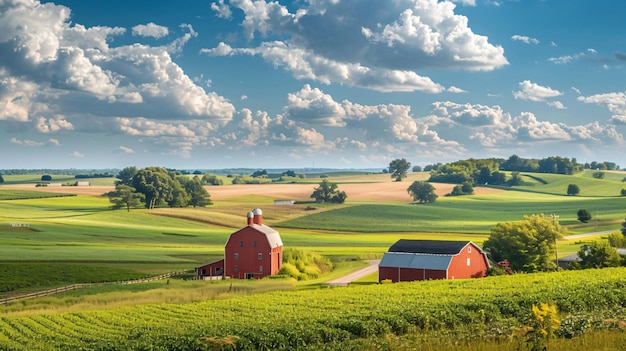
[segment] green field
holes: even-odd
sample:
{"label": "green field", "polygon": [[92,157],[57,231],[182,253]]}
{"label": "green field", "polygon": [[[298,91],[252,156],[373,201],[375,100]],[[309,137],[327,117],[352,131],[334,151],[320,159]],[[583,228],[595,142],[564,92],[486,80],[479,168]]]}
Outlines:
{"label": "green field", "polygon": [[[70,349],[97,350],[220,350],[229,345],[238,350],[343,350],[406,349],[407,341],[411,349],[419,349],[422,344],[436,344],[460,347],[468,344],[497,345],[502,349],[516,349],[524,344],[526,337],[511,337],[532,323],[531,307],[545,302],[557,308],[560,323],[555,332],[560,338],[569,339],[597,330],[614,330],[595,345],[599,349],[614,349],[626,342],[626,327],[620,325],[626,312],[624,304],[626,298],[625,267],[600,271],[593,270],[494,277],[453,281],[429,281],[408,283],[363,285],[347,288],[264,293],[260,295],[235,297],[224,300],[209,296],[203,302],[150,304],[104,310],[0,317],[0,348],[6,350],[47,350]],[[221,287],[226,288],[229,282],[224,282]],[[558,339],[550,342],[557,345]]]}
{"label": "green field", "polygon": [[[508,338],[515,328],[523,327],[532,303],[545,302],[556,303],[565,322],[560,333],[610,329],[602,322],[623,314],[626,271],[620,269],[591,272],[570,272],[554,275],[525,275],[466,281],[379,285],[375,276],[367,277],[345,289],[320,289],[320,284],[360,267],[359,259],[379,258],[398,239],[432,239],[469,240],[481,245],[498,222],[521,220],[524,215],[536,213],[555,214],[571,235],[602,230],[617,230],[626,216],[626,197],[618,196],[624,173],[607,173],[604,179],[595,179],[589,171],[577,175],[523,174],[525,185],[492,194],[439,198],[432,205],[370,200],[348,201],[344,204],[302,204],[291,206],[268,205],[275,199],[271,194],[227,198],[207,208],[174,208],[113,210],[106,196],[65,196],[33,190],[17,190],[0,185],[0,295],[41,290],[77,283],[125,280],[193,268],[222,257],[227,237],[245,224],[245,213],[256,206],[264,209],[264,223],[278,230],[286,247],[300,248],[327,256],[335,263],[335,271],[314,281],[296,282],[281,279],[239,284],[192,282],[175,279],[132,286],[113,286],[86,288],[67,293],[0,306],[0,350],[77,348],[92,349],[170,349],[176,345],[189,350],[209,347],[199,339],[209,337],[214,342],[232,340],[239,349],[375,349],[404,350],[419,342],[438,346],[434,339],[442,335],[460,339],[464,345],[475,344],[474,333],[484,336],[475,349],[508,349],[520,346]],[[339,184],[387,181],[389,175],[349,173],[328,175],[328,179]],[[559,256],[575,253],[583,243],[604,238],[600,235],[582,239],[558,242]],[[5,177],[9,184],[37,182],[41,175]],[[575,213],[580,209],[588,209],[594,217],[590,223],[580,224]],[[606,333],[607,343],[624,342],[624,330]],[[581,189],[580,196],[565,196],[567,185],[575,182]],[[104,332],[87,337],[82,331],[95,325]],[[259,323],[267,319],[281,320],[272,330]],[[407,182],[427,179],[427,173],[418,173]],[[308,177],[297,182],[319,183],[319,177]],[[479,321],[479,330],[467,329],[470,321]],[[592,340],[605,335],[600,332],[584,334]],[[91,184],[111,185],[114,180],[108,178]],[[72,177],[53,176],[53,181],[69,181]],[[269,294],[265,291],[299,290]],[[443,350],[451,344],[443,343],[436,350]]]}

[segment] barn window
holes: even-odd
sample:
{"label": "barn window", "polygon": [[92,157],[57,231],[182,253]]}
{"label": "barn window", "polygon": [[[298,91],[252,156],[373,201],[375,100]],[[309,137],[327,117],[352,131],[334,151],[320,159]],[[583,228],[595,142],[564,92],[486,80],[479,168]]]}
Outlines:
{"label": "barn window", "polygon": [[240,241],[240,247],[243,247],[244,246],[244,242],[242,241]]}
{"label": "barn window", "polygon": [[259,272],[263,272],[263,266],[261,266],[263,265],[259,266]]}
{"label": "barn window", "polygon": [[262,260],[263,258],[263,254],[262,253],[258,253],[258,260]]}
{"label": "barn window", "polygon": [[467,258],[467,266],[470,266],[470,258]]}
{"label": "barn window", "polygon": [[238,272],[238,266],[236,265],[234,265],[233,270],[234,268],[234,272]]}
{"label": "barn window", "polygon": [[256,247],[257,246],[257,242],[255,240],[253,243],[253,247]]}
{"label": "barn window", "polygon": [[470,245],[468,248],[468,253],[471,253],[472,251],[472,249]]}
{"label": "barn window", "polygon": [[234,259],[237,260],[239,259],[239,254],[238,253],[234,253]]}

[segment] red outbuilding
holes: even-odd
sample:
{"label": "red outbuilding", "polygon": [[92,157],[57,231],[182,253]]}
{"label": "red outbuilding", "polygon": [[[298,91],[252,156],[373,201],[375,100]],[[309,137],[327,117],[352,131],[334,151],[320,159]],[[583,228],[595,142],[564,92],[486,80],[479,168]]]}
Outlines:
{"label": "red outbuilding", "polygon": [[379,281],[388,280],[395,282],[434,279],[458,279],[484,277],[487,270],[490,266],[486,255],[478,246],[471,242],[465,241],[406,240],[402,239],[395,243],[384,255],[379,265]]}
{"label": "red outbuilding", "polygon": [[218,275],[220,271],[223,276],[242,279],[260,278],[278,273],[282,265],[282,250],[283,244],[279,233],[263,223],[262,210],[258,208],[247,214],[247,226],[231,234],[226,243],[224,259],[195,268],[199,278]]}

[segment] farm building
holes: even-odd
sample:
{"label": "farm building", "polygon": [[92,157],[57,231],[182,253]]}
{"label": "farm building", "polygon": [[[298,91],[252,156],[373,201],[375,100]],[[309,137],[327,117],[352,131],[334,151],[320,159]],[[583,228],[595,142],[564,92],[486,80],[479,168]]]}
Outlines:
{"label": "farm building", "polygon": [[384,255],[379,265],[379,281],[388,280],[395,282],[434,279],[458,279],[484,277],[489,266],[486,254],[474,243],[467,241],[406,240],[402,239],[395,243]]}
{"label": "farm building", "polygon": [[224,259],[201,266],[196,268],[197,277],[204,279],[210,277],[223,276],[240,279],[260,278],[278,273],[282,264],[282,250],[283,244],[279,233],[273,229],[263,224],[262,215],[262,210],[258,208],[247,214],[247,225],[229,236],[225,246]]}

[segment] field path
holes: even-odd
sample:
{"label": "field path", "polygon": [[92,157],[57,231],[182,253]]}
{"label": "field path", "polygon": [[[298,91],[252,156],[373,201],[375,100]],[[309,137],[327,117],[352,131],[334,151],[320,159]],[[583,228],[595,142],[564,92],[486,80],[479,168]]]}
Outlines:
{"label": "field path", "polygon": [[332,280],[328,282],[324,283],[324,285],[335,286],[348,286],[352,282],[362,278],[375,272],[378,270],[378,265],[380,262],[380,260],[364,260],[371,265],[361,268],[350,273],[342,277]]}

